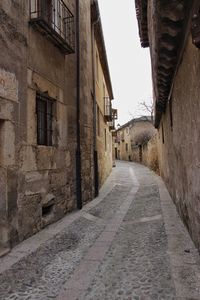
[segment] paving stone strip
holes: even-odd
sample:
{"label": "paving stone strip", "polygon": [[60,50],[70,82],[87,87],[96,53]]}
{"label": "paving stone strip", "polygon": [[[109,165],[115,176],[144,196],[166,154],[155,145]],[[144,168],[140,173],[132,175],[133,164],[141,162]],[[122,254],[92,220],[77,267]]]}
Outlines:
{"label": "paving stone strip", "polygon": [[82,262],[71,278],[67,283],[64,288],[61,292],[57,299],[60,300],[68,299],[71,300],[75,300],[80,297],[83,298],[85,292],[89,286],[99,265],[101,264],[113,240],[116,233],[121,225],[122,221],[128,210],[131,204],[138,189],[138,185],[137,187],[132,188],[128,196],[123,203],[116,214],[107,225],[105,229],[99,237],[94,244],[89,250],[86,256],[84,257]]}

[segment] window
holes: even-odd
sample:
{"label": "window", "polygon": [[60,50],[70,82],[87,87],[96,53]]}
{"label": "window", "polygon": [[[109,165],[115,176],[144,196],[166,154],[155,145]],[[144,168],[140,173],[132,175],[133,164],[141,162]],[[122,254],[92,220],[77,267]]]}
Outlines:
{"label": "window", "polygon": [[37,144],[40,145],[52,146],[53,128],[52,130],[53,116],[53,99],[48,96],[47,94],[41,93],[37,93],[36,96],[36,104],[37,124]]}
{"label": "window", "polygon": [[[52,15],[53,13],[53,5],[52,0],[44,0],[40,3],[41,7],[41,11],[42,15],[47,22],[51,25],[53,17]],[[39,6],[39,3],[38,4]]]}

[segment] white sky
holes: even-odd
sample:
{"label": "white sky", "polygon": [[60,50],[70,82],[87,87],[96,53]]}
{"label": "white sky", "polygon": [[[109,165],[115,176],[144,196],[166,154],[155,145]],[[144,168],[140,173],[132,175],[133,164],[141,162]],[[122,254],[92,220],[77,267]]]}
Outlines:
{"label": "white sky", "polygon": [[113,107],[118,109],[118,119],[117,123],[121,125],[130,120],[133,116],[136,117],[146,113],[139,110],[139,103],[143,101],[149,102],[152,97],[151,68],[150,63],[149,48],[145,49],[141,48],[139,38],[135,9],[135,0],[99,0],[99,4],[106,48],[114,95]]}

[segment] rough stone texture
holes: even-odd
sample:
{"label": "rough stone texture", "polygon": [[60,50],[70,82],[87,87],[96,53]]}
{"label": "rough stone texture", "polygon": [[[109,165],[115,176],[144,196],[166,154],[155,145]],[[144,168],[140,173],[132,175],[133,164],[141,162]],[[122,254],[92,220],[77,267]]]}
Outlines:
{"label": "rough stone texture", "polygon": [[117,157],[119,159],[128,161],[143,162],[143,158],[142,157],[143,155],[142,150],[143,150],[141,146],[142,145],[144,141],[144,137],[149,136],[153,136],[156,132],[156,131],[149,117],[143,116],[145,117],[137,118],[139,119],[134,119],[125,124],[120,128],[117,131],[117,136],[115,145]]}
{"label": "rough stone texture", "polygon": [[5,300],[50,299],[85,300],[93,299],[126,300],[139,299],[158,300],[165,299],[170,300],[179,299],[183,300],[192,299],[196,300],[200,298],[200,259],[194,245],[179,218],[174,205],[161,179],[152,172],[143,166],[135,163],[119,162],[106,183],[98,198],[86,205],[82,211],[78,211],[49,226],[16,247],[5,257],[1,259],[0,270],[0,298]]}
{"label": "rough stone texture", "polygon": [[151,169],[155,172],[159,174],[159,169],[158,152],[158,138],[157,133],[147,142],[149,143],[144,144],[142,148],[142,162]]}
{"label": "rough stone texture", "polygon": [[[0,98],[0,166],[6,176],[4,174],[4,183],[1,189],[0,206],[0,213],[3,217],[1,217],[0,234],[0,245],[4,247],[9,246],[11,236],[14,244],[18,240],[17,231],[17,217],[16,213],[17,201],[16,193],[18,176],[19,148],[19,141],[21,144],[25,137],[25,133],[24,129],[26,125],[23,115],[25,116],[26,102],[26,68],[27,50],[26,21],[24,17],[26,13],[28,3],[24,1],[17,5],[15,1],[2,1],[0,5],[0,17],[2,21],[2,24],[0,32],[0,49],[1,53],[0,62],[1,67],[0,72],[1,89]],[[20,123],[25,122],[20,128]]]}
{"label": "rough stone texture", "polygon": [[[84,299],[119,299],[138,299],[142,297],[145,299],[174,299],[175,293],[173,281],[170,272],[169,258],[166,252],[167,242],[165,230],[163,222],[159,198],[159,192],[157,186],[147,173],[147,178],[139,180],[140,187],[130,208],[124,219],[121,227],[116,236],[112,245],[89,288],[89,291]],[[155,219],[158,214],[160,218]],[[137,169],[140,173],[140,168]]]}
{"label": "rough stone texture", "polygon": [[[152,64],[152,72],[155,106],[155,126],[158,127],[159,143],[159,156],[160,172],[166,183],[179,212],[191,235],[198,249],[200,249],[200,223],[199,219],[200,215],[199,210],[200,205],[199,192],[199,164],[200,158],[198,149],[199,141],[199,113],[200,109],[199,104],[199,83],[200,58],[199,49],[196,48],[199,36],[198,29],[198,22],[194,28],[192,20],[199,20],[199,1],[176,1],[148,1],[148,32]],[[191,29],[198,34],[196,38],[191,36]]]}
{"label": "rough stone texture", "polygon": [[200,142],[199,131],[200,126],[199,115],[200,108],[199,101],[199,86],[198,84],[200,72],[200,52],[192,43],[191,37],[189,35],[182,62],[180,66],[174,82],[174,87],[171,100],[171,108],[168,104],[166,112],[163,116],[161,122],[159,129],[159,161],[161,174],[165,181],[172,197],[182,218],[188,229],[197,247],[200,249],[200,200],[199,196],[200,192],[199,182],[200,170],[200,155],[198,150],[198,146]]}
{"label": "rough stone texture", "polygon": [[[49,224],[61,218],[68,212],[76,208],[76,166],[77,130],[76,126],[77,111],[76,107],[77,93],[77,78],[76,74],[77,58],[76,54],[64,55],[47,36],[36,30],[29,22],[29,1],[23,0],[19,2],[11,0],[2,0],[0,6],[0,17],[2,24],[0,31],[0,48],[1,52],[0,63],[0,175],[1,182],[0,213],[0,244],[10,245],[11,247],[40,230]],[[81,55],[80,72],[80,117],[81,153],[82,167],[81,171],[82,183],[82,199],[84,204],[94,198],[94,160],[93,155],[94,145],[93,119],[94,121],[92,90],[93,92],[92,71],[91,26],[91,0],[81,0],[80,5],[80,51]],[[45,92],[54,99],[53,110],[53,147],[37,145],[36,92]],[[76,0],[64,0],[66,4],[76,19]],[[100,162],[106,165],[112,154],[112,150],[109,146],[107,153],[107,160]],[[110,170],[110,166],[108,171],[104,175],[104,181]],[[102,135],[101,142],[105,140]]]}

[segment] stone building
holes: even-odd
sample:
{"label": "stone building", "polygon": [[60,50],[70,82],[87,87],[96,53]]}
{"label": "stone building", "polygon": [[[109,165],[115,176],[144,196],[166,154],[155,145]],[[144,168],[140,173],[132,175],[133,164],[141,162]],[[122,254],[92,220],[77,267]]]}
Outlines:
{"label": "stone building", "polygon": [[146,0],[136,0],[136,5],[141,43],[143,47],[150,47],[154,95],[155,111],[155,125],[158,130],[159,142],[159,158],[160,172],[166,183],[170,193],[184,222],[197,246],[200,250],[200,187],[199,183],[200,175],[200,154],[199,150],[200,138],[200,121],[199,117],[200,109],[199,101],[200,87],[199,81],[200,67],[200,6],[199,1],[173,0],[175,1],[148,1],[148,6]]}
{"label": "stone building", "polygon": [[96,142],[95,140],[96,148],[98,176],[97,180],[100,188],[105,180],[111,172],[113,164],[112,151],[112,133],[115,128],[115,121],[117,118],[117,110],[112,108],[113,93],[110,75],[108,65],[101,22],[101,20],[98,20],[99,11],[98,7],[97,2],[93,2],[93,33],[94,45],[93,49],[94,65],[94,96],[96,104],[96,109],[94,113],[96,114]]}
{"label": "stone building", "polygon": [[116,130],[116,139],[115,148],[116,158],[118,159],[130,161],[143,162],[142,156],[143,152],[142,148],[143,144],[147,143],[150,138],[156,133],[156,131],[152,123],[151,117],[145,116],[143,116],[138,118],[134,118]]}
{"label": "stone building", "polygon": [[130,160],[131,150],[131,146],[130,129],[131,121],[123,125],[119,128],[116,131],[115,151],[116,159],[123,160]]}
{"label": "stone building", "polygon": [[[96,107],[95,98],[93,49],[96,43],[92,40],[93,22],[100,23],[100,17],[94,20],[93,13],[99,14],[97,1],[86,0],[24,0],[18,1],[2,0],[0,4],[0,17],[2,21],[0,33],[0,152],[0,254],[4,253],[11,247],[40,230],[47,225],[57,220],[73,209],[79,208],[94,197],[97,175],[95,154],[96,126]],[[107,91],[111,100],[113,96],[102,33],[98,45],[104,49],[101,61],[107,66],[104,71]],[[112,149],[108,145],[107,156],[111,157]],[[100,34],[97,30],[95,34],[96,40]],[[105,142],[102,136],[101,144]],[[103,178],[109,174],[108,170]]]}

